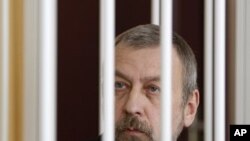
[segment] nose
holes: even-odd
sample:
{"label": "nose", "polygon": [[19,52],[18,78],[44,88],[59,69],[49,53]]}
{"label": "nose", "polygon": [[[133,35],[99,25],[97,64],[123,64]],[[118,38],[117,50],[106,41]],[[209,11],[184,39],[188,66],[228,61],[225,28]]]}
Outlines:
{"label": "nose", "polygon": [[138,116],[142,116],[143,114],[144,106],[145,102],[143,102],[143,97],[139,90],[134,89],[133,91],[132,89],[128,96],[125,103],[124,108],[125,113]]}

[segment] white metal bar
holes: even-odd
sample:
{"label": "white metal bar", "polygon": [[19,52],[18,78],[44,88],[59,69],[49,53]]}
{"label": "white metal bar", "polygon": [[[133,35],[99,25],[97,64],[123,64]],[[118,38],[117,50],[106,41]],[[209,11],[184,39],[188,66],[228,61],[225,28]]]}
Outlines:
{"label": "white metal bar", "polygon": [[[250,2],[248,1],[246,1],[246,25],[245,29],[246,27],[245,35],[247,40],[246,41],[245,57],[246,62],[245,71],[245,91],[248,92],[250,91],[250,86],[249,88],[250,82],[250,73],[249,75],[250,69],[250,62],[249,60],[250,56],[249,58],[250,52],[250,46],[249,48],[250,44],[250,26],[249,28],[250,24]],[[246,124],[250,124],[250,113],[248,112],[248,108],[246,108],[250,106],[249,101],[250,101],[250,97],[249,93],[245,93],[245,109],[244,107],[245,112],[244,123]]]}
{"label": "white metal bar", "polygon": [[160,0],[151,0],[151,23],[154,24],[159,25],[160,19]]}
{"label": "white metal bar", "polygon": [[56,36],[57,32],[56,28],[57,22],[56,23],[57,17],[57,4],[56,0],[41,0],[39,4],[39,47],[39,94],[39,141],[56,141],[56,57]]}
{"label": "white metal bar", "polygon": [[246,36],[246,1],[248,0],[242,0],[238,1],[235,1],[236,10],[235,11],[236,15],[235,20],[236,18],[235,41],[235,46],[236,44],[235,51],[235,77],[235,103],[235,124],[244,124],[244,119],[245,111],[244,113],[245,105],[245,100],[244,102],[246,91],[245,84],[244,79],[245,81],[245,66],[246,62],[245,57],[245,48],[247,47],[246,40],[247,40],[245,36]]}
{"label": "white metal bar", "polygon": [[161,126],[161,141],[171,141],[172,135],[172,106],[172,98],[171,94],[172,84],[171,85],[172,77],[172,48],[172,0],[161,0],[161,24],[160,22],[161,30],[161,36],[160,40],[161,46],[161,80],[162,78],[161,85],[162,92],[161,97]]}
{"label": "white metal bar", "polygon": [[[99,134],[103,133],[104,129],[103,130],[104,126],[104,108],[103,104],[104,100],[103,87],[104,82],[103,84],[103,70],[104,60],[103,62],[104,58],[104,51],[102,47],[100,47],[99,52]],[[98,46],[101,46],[102,41],[100,41],[100,45]],[[101,37],[100,35],[100,40],[102,40]]]}
{"label": "white metal bar", "polygon": [[9,1],[7,0],[2,0],[2,23],[1,31],[2,31],[2,73],[2,96],[2,106],[1,104],[2,110],[2,115],[1,113],[2,118],[1,125],[2,125],[1,130],[2,128],[1,135],[1,141],[8,141],[9,129],[9,111],[8,113],[9,109],[9,24]]}
{"label": "white metal bar", "polygon": [[215,137],[214,141],[225,141],[225,15],[225,0],[216,0],[215,3],[215,28],[214,32],[215,38],[214,37],[215,49],[215,71],[214,86],[215,94],[214,92],[215,98],[214,97],[215,102],[215,122],[214,120],[215,126],[214,131]]}
{"label": "white metal bar", "polygon": [[105,122],[103,123],[104,127],[103,141],[114,141],[114,49],[115,39],[114,41],[115,35],[115,1],[113,0],[101,0],[101,47],[101,51],[104,51],[103,56],[104,54],[104,62],[105,64],[103,65],[104,69],[104,77],[103,75],[104,80],[103,84],[104,104],[104,120]]}
{"label": "white metal bar", "polygon": [[100,17],[100,23],[99,25],[100,29],[99,40],[100,38],[99,47],[100,47],[99,50],[99,134],[103,133],[104,129],[104,104],[103,106],[104,98],[103,88],[104,82],[103,84],[104,68],[104,53],[105,49],[104,45],[105,39],[105,27],[104,23],[105,17],[104,18],[105,14],[104,16],[105,9],[103,4],[101,3],[105,3],[104,1],[100,1],[100,13],[98,14],[102,15]]}
{"label": "white metal bar", "polygon": [[38,1],[32,0],[24,0],[24,49],[24,100],[24,112],[23,121],[24,125],[23,130],[23,141],[35,141],[39,140],[38,137],[38,102],[38,95],[38,63],[39,65],[38,56]]}
{"label": "white metal bar", "polygon": [[204,6],[205,8],[204,14],[205,12],[204,22],[205,26],[204,39],[204,48],[205,46],[204,53],[204,79],[204,108],[205,114],[204,118],[205,122],[204,129],[205,134],[204,137],[204,141],[212,141],[213,139],[213,134],[212,130],[213,126],[213,101],[212,103],[213,97],[213,0],[205,0]]}

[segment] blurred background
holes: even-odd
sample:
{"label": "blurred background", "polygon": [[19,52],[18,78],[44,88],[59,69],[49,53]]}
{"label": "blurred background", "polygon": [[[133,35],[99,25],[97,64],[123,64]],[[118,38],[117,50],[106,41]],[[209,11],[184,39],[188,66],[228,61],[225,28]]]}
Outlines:
{"label": "blurred background", "polygon": [[[56,115],[56,133],[58,141],[82,141],[96,137],[99,133],[99,42],[100,3],[99,0],[57,0],[57,77],[56,81],[57,85]],[[38,49],[39,39],[38,28],[40,23],[38,10],[40,3],[36,0],[9,0],[9,82],[4,81],[2,71],[4,68],[2,56],[3,56],[3,12],[3,0],[0,0],[0,24],[1,28],[0,33],[0,73],[0,138],[6,129],[8,130],[9,141],[37,141],[39,136],[38,131],[39,110],[38,106],[39,100],[38,87],[39,83],[38,79],[39,69],[39,47]],[[250,76],[248,72],[250,72],[250,1],[244,0],[239,1],[235,0],[226,0],[226,7],[226,96],[226,133],[228,132],[230,124],[250,124],[250,112],[246,110],[250,105],[248,102],[250,99]],[[173,30],[182,36],[189,43],[195,54],[198,61],[198,83],[201,94],[201,102],[197,118],[192,127],[182,133],[179,141],[203,141],[204,135],[204,63],[204,6],[205,0],[193,0],[191,1],[173,0]],[[125,1],[116,1],[116,35],[134,26],[151,22],[151,0],[127,0]],[[3,84],[9,83],[8,116],[8,129],[3,126],[3,118],[4,114],[3,109]],[[229,140],[227,133],[226,134],[227,140]],[[5,141],[1,137],[0,141]]]}

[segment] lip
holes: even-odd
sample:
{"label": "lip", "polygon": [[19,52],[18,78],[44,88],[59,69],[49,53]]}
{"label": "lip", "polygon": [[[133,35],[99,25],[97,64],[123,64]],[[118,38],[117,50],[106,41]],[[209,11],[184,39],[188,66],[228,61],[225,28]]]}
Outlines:
{"label": "lip", "polygon": [[127,133],[133,135],[142,134],[144,133],[140,131],[132,128],[128,128],[124,131]]}

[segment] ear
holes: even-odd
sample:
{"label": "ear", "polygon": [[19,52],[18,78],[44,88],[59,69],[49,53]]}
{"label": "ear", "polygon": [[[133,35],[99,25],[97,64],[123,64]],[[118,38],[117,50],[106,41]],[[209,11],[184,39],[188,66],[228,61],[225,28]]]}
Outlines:
{"label": "ear", "polygon": [[196,89],[191,93],[193,94],[189,96],[191,97],[189,97],[184,109],[184,126],[187,127],[191,125],[195,118],[197,111],[197,109],[199,105],[199,99],[200,97],[198,89]]}

